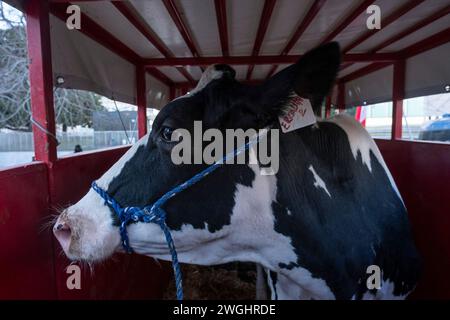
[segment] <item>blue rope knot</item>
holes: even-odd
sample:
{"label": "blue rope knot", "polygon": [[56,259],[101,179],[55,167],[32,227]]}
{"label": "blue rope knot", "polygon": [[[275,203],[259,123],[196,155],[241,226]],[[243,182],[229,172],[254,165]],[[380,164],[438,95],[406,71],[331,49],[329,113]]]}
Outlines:
{"label": "blue rope knot", "polygon": [[130,245],[127,230],[127,226],[131,223],[143,222],[144,223],[155,223],[159,225],[163,232],[172,258],[172,265],[174,272],[176,287],[177,300],[183,300],[182,275],[179,264],[175,245],[169,229],[166,223],[166,213],[162,207],[167,201],[179,193],[198,182],[207,176],[225,163],[229,159],[236,156],[250,148],[250,146],[258,142],[261,136],[267,134],[268,130],[264,130],[263,133],[258,135],[245,144],[226,155],[220,160],[211,165],[188,180],[172,189],[159,198],[153,205],[142,207],[127,207],[123,208],[119,203],[104,190],[97,185],[95,181],[92,184],[92,189],[97,192],[104,201],[104,204],[113,209],[117,216],[120,222],[119,229],[123,247],[127,253],[132,253],[133,251]]}

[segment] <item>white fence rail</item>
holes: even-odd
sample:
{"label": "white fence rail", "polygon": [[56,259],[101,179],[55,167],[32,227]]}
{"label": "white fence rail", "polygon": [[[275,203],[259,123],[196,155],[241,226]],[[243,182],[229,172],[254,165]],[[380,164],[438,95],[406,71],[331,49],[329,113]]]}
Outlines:
{"label": "white fence rail", "polygon": [[[56,135],[59,142],[58,151],[73,151],[76,145],[80,145],[83,151],[127,144],[136,142],[138,139],[138,135],[137,131],[127,131],[128,138],[124,131],[94,131],[96,132],[82,133],[60,133]],[[33,151],[33,137],[32,132],[12,132],[4,133],[0,132],[0,152],[27,151]]]}

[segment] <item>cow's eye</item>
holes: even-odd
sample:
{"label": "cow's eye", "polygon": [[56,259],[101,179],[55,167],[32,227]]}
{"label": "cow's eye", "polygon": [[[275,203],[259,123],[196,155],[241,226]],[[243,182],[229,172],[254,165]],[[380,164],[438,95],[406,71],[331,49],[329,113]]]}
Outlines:
{"label": "cow's eye", "polygon": [[165,141],[170,142],[172,141],[172,136],[174,129],[170,127],[164,126],[161,131],[161,136]]}

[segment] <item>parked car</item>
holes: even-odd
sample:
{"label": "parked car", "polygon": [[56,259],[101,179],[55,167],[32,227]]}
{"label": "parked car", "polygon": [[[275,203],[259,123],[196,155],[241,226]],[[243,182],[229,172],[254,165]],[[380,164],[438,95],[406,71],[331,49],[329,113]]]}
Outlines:
{"label": "parked car", "polygon": [[419,140],[445,141],[450,141],[450,114],[444,114],[442,118],[426,123],[421,129],[419,136]]}

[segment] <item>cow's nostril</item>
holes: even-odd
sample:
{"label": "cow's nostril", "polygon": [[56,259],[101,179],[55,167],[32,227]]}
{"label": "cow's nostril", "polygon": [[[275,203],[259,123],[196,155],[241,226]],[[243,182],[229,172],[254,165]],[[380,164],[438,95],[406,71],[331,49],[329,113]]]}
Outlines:
{"label": "cow's nostril", "polygon": [[67,224],[59,223],[56,228],[59,231],[63,230],[64,231],[70,230],[70,228],[66,225]]}
{"label": "cow's nostril", "polygon": [[71,239],[71,229],[69,225],[67,223],[63,222],[57,222],[55,226],[53,231],[55,236],[61,245],[64,251],[68,252],[67,251],[70,245]]}

